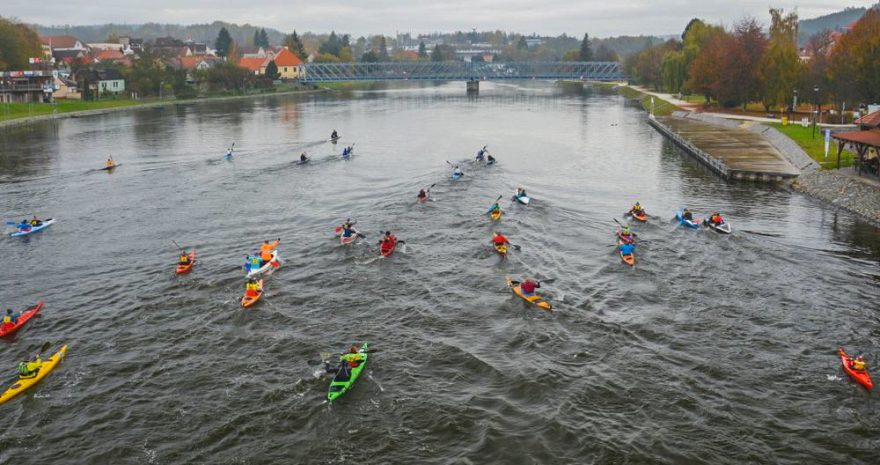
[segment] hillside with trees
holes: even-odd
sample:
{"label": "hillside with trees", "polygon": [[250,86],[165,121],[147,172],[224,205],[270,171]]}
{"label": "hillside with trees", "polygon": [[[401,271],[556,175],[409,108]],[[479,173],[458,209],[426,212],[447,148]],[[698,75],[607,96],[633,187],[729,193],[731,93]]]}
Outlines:
{"label": "hillside with trees", "polygon": [[[827,30],[833,31],[842,29],[849,24],[858,20],[866,13],[867,8],[861,7],[848,7],[841,11],[815,18],[799,21],[798,41],[800,45],[805,45],[810,37]],[[875,7],[880,6],[879,2]]]}

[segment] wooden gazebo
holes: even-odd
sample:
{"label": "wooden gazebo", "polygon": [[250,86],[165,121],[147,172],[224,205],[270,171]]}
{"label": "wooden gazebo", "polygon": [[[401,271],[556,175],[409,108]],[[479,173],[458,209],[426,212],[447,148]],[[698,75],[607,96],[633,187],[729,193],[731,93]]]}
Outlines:
{"label": "wooden gazebo", "polygon": [[838,141],[837,162],[838,168],[840,168],[841,153],[845,145],[849,144],[854,147],[858,156],[857,163],[858,174],[861,175],[862,170],[880,177],[880,130],[863,131],[843,132],[832,133],[831,137]]}

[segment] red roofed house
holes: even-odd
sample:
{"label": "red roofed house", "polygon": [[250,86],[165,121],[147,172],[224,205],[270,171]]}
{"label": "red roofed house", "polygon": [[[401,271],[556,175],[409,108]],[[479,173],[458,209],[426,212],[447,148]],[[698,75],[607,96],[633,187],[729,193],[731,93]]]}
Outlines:
{"label": "red roofed house", "polygon": [[880,110],[867,114],[861,117],[854,121],[854,124],[858,125],[862,128],[880,128]]}
{"label": "red roofed house", "polygon": [[105,49],[93,53],[93,57],[96,62],[110,62],[121,59],[125,56],[122,51],[116,50]]}
{"label": "red roofed house", "polygon": [[258,58],[260,57],[248,57],[246,58],[241,58],[238,63],[238,66],[249,69],[256,75],[263,75],[270,60],[268,57]]}
{"label": "red roofed house", "polygon": [[286,47],[282,49],[275,55],[274,60],[281,78],[284,79],[295,79],[303,75],[303,61]]}
{"label": "red roofed house", "polygon": [[54,50],[89,50],[86,44],[73,36],[65,35],[67,36],[49,36],[41,37],[42,43],[50,47]]}

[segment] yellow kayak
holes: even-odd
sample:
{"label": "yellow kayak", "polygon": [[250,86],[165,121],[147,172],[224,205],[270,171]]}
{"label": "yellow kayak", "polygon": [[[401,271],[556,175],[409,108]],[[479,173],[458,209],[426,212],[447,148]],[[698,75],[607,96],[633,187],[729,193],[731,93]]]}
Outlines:
{"label": "yellow kayak", "polygon": [[552,305],[537,295],[526,296],[522,292],[520,286],[520,282],[513,280],[508,277],[507,282],[508,287],[517,295],[528,302],[533,304],[547,311],[552,311]]}
{"label": "yellow kayak", "polygon": [[64,345],[61,349],[45,361],[34,378],[20,379],[8,389],[0,396],[0,404],[4,403],[33,386],[45,377],[57,367],[67,353],[68,346]]}
{"label": "yellow kayak", "polygon": [[495,210],[490,213],[490,216],[493,221],[499,221],[502,217],[502,211],[500,210]]}

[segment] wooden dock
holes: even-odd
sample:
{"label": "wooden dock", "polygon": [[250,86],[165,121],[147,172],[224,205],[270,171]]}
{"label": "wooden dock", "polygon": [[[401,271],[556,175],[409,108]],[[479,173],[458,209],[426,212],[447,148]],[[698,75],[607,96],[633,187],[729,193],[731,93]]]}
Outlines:
{"label": "wooden dock", "polygon": [[762,135],[743,129],[712,124],[694,119],[675,116],[648,117],[649,123],[687,152],[704,163],[721,176],[728,179],[770,182],[794,178],[801,172],[794,166]]}

